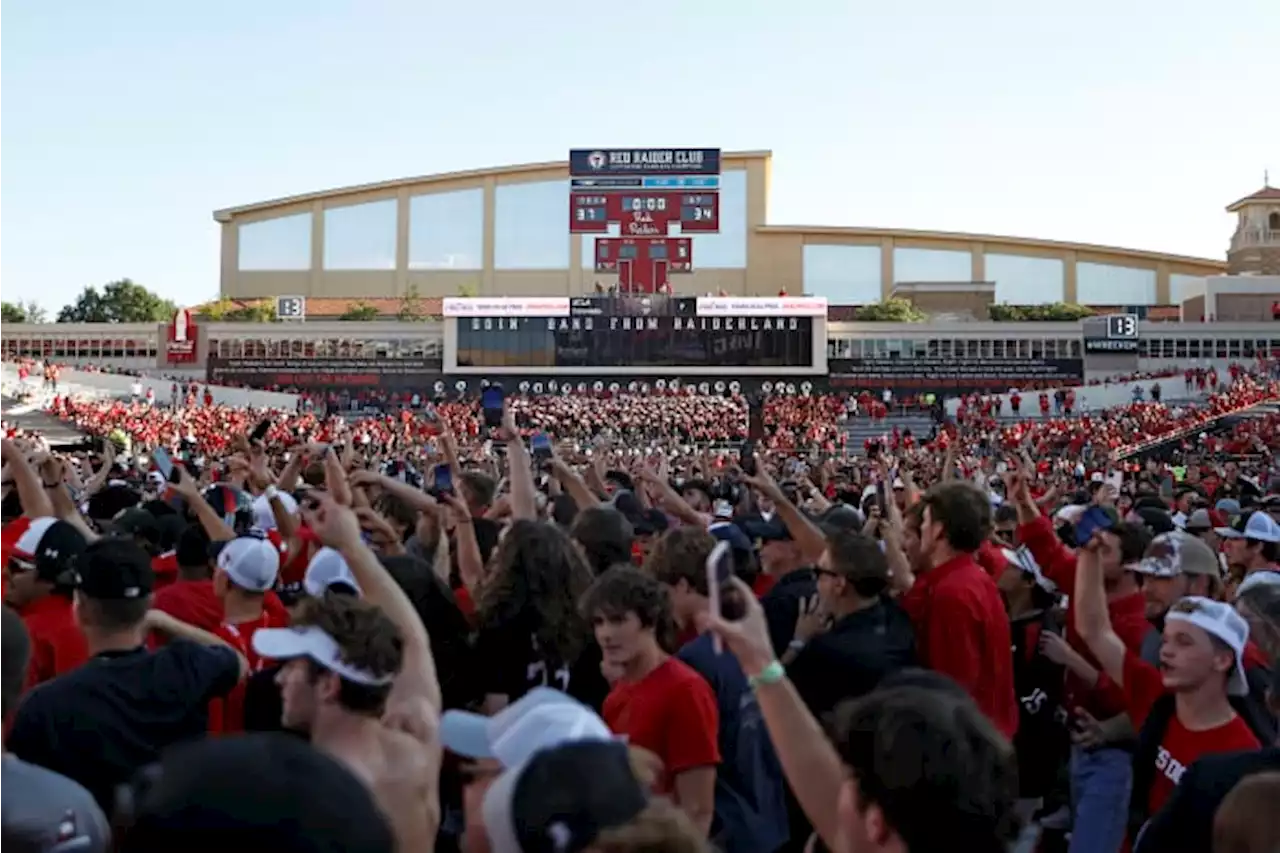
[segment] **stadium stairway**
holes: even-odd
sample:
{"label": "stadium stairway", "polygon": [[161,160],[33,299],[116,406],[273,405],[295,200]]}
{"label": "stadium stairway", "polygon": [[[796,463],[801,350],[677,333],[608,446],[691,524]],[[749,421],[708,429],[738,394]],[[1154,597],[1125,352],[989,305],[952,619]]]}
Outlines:
{"label": "stadium stairway", "polygon": [[865,447],[867,440],[878,439],[887,433],[891,433],[895,425],[901,432],[910,429],[913,435],[922,440],[930,435],[933,425],[932,419],[926,414],[913,412],[892,414],[883,421],[874,422],[864,416],[860,416],[846,423],[847,447],[859,452]]}

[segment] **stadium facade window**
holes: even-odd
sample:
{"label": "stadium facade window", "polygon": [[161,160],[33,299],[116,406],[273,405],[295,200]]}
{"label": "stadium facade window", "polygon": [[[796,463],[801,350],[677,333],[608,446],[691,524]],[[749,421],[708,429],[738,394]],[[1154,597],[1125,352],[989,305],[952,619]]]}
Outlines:
{"label": "stadium facade window", "polygon": [[861,305],[879,302],[881,298],[881,251],[879,246],[861,246],[806,244],[803,248],[802,264],[803,274],[803,292],[808,295],[826,297],[830,303],[841,305]]}
{"label": "stadium facade window", "polygon": [[693,236],[693,256],[695,268],[718,269],[740,269],[746,267],[747,245],[747,174],[743,169],[722,172],[720,188],[720,210],[719,233]]}
{"label": "stadium facade window", "polygon": [[917,282],[970,282],[972,278],[972,262],[971,253],[963,251],[908,248],[894,248],[894,282],[904,283]]}
{"label": "stadium facade window", "polygon": [[1079,262],[1077,266],[1077,302],[1084,305],[1125,306],[1147,306],[1156,304],[1156,274],[1154,270],[1086,262]]}
{"label": "stadium facade window", "polygon": [[568,230],[568,181],[551,181],[498,185],[495,192],[494,251],[494,268],[499,270],[544,269],[568,269],[570,238]]}
{"label": "stadium facade window", "polygon": [[310,269],[311,247],[312,215],[308,212],[238,225],[238,268],[243,271],[289,271]]}
{"label": "stadium facade window", "polygon": [[1064,264],[1062,259],[991,253],[985,255],[985,278],[995,284],[994,300],[997,304],[1024,305],[1049,304],[1064,301]]}
{"label": "stadium facade window", "polygon": [[[745,268],[747,239],[747,173],[741,169],[722,172],[720,196],[720,230],[718,234],[692,234],[694,269],[730,269]],[[596,236],[583,235],[580,262],[582,270],[594,270]],[[617,225],[611,225],[608,234],[600,236],[618,237],[620,233]],[[676,235],[679,228],[672,228],[672,234]]]}
{"label": "stadium facade window", "polygon": [[324,211],[324,237],[323,267],[327,270],[394,270],[396,257],[396,199],[386,200],[329,208]]}
{"label": "stadium facade window", "polygon": [[482,187],[442,193],[433,193],[411,197],[409,201],[409,234],[408,267],[414,270],[479,270],[483,268],[484,217],[484,192]]}
{"label": "stadium facade window", "polygon": [[1206,286],[1204,277],[1181,274],[1170,274],[1170,303],[1174,305],[1181,305],[1185,300],[1205,294]]}

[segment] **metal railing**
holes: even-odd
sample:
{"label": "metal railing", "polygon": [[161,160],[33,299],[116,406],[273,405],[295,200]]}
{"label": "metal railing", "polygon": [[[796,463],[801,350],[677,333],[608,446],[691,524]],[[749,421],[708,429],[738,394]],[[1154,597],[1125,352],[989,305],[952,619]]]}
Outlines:
{"label": "metal railing", "polygon": [[1241,229],[1236,231],[1232,238],[1231,245],[1232,249],[1248,246],[1262,246],[1275,245],[1280,246],[1280,230],[1264,228],[1262,229]]}

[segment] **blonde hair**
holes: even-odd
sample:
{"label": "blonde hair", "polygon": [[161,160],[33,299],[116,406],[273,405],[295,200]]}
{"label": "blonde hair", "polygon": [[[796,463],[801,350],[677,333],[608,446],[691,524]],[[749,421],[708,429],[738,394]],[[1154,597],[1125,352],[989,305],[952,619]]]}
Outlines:
{"label": "blonde hair", "polygon": [[588,849],[593,853],[711,853],[712,849],[706,840],[683,811],[668,800],[655,797],[640,814],[624,825],[603,831]]}

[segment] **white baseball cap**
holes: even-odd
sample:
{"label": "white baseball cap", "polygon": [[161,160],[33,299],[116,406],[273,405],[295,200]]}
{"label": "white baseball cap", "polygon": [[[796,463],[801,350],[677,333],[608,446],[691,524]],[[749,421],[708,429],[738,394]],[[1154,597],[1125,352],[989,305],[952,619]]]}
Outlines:
{"label": "white baseball cap", "polygon": [[314,598],[320,598],[334,585],[346,585],[358,595],[362,595],[362,591],[346,561],[338,551],[329,547],[323,547],[313,555],[305,573],[302,584],[306,594]]}
{"label": "white baseball cap", "polygon": [[1228,679],[1227,688],[1230,695],[1243,696],[1248,695],[1249,689],[1243,666],[1243,653],[1249,637],[1249,624],[1231,605],[1198,596],[1186,596],[1174,604],[1165,616],[1166,623],[1170,621],[1180,621],[1195,625],[1223,642],[1232,650],[1235,656],[1234,667]]}
{"label": "white baseball cap", "polygon": [[605,722],[592,709],[563,693],[548,687],[538,687],[491,717],[458,710],[447,710],[441,720],[440,739],[445,748],[463,757],[475,759],[495,759],[507,768],[519,767],[540,751],[571,742],[590,740],[613,740],[614,736]]}
{"label": "white baseball cap", "polygon": [[260,629],[254,632],[252,642],[253,650],[261,656],[278,661],[284,661],[305,657],[349,681],[368,686],[381,686],[394,682],[395,675],[377,675],[344,662],[340,646],[327,632],[316,626],[309,626],[273,629]]}
{"label": "white baseball cap", "polygon": [[[254,524],[264,530],[273,530],[277,528],[274,512],[272,511],[271,504],[265,495],[261,495],[253,500],[253,510],[255,519]],[[285,492],[278,492],[277,497],[288,513],[292,515],[297,514],[298,508],[296,500],[289,494]]]}
{"label": "white baseball cap", "polygon": [[1215,528],[1215,532],[1221,537],[1231,539],[1247,539],[1264,542],[1275,543],[1280,543],[1280,523],[1273,519],[1268,512],[1259,510],[1252,513],[1242,527],[1235,526]]}
{"label": "white baseball cap", "polygon": [[253,592],[266,592],[275,586],[279,570],[279,553],[269,541],[256,536],[242,536],[225,544],[217,554],[216,565],[236,587]]}

